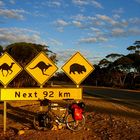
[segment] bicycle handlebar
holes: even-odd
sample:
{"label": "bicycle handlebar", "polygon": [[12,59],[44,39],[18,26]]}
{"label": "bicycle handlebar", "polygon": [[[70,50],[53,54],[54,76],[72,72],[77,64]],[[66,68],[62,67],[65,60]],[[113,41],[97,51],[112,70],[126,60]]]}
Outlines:
{"label": "bicycle handlebar", "polygon": [[42,99],[44,100],[38,99],[39,103],[40,101],[40,106],[42,106],[49,105],[51,102],[51,100],[47,99]]}

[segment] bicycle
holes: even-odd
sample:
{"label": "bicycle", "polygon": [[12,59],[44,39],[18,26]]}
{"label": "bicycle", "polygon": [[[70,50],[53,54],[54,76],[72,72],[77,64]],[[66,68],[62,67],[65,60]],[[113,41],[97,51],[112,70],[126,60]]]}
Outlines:
{"label": "bicycle", "polygon": [[[48,110],[45,112],[39,112],[34,116],[34,120],[33,123],[34,127],[38,130],[47,130],[52,128],[54,123],[57,123],[58,125],[62,124],[66,126],[69,129],[73,131],[78,131],[82,129],[84,127],[85,123],[85,117],[83,113],[82,114],[82,118],[79,120],[75,120],[74,116],[73,111],[71,108],[72,104],[68,104],[63,108],[64,110],[62,114],[60,115],[57,114],[53,112],[53,108],[57,109],[58,108],[62,106],[54,106],[54,104],[50,101],[46,99],[42,101],[41,100],[41,104],[46,104],[48,106]],[[64,100],[68,101],[71,99],[66,99]]]}

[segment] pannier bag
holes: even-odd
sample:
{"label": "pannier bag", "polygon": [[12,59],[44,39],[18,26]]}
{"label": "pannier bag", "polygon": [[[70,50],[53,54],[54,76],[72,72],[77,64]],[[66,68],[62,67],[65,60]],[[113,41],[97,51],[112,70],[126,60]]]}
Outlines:
{"label": "pannier bag", "polygon": [[72,104],[71,108],[72,110],[74,120],[82,120],[82,116],[83,110],[82,108],[77,105],[79,104]]}
{"label": "pannier bag", "polygon": [[40,128],[41,127],[45,127],[44,123],[45,115],[44,113],[40,113],[38,116],[38,120]]}

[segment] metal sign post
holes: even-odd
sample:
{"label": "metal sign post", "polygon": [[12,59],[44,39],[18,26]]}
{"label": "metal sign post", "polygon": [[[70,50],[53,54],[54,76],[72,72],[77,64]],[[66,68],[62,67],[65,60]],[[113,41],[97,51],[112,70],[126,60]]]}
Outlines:
{"label": "metal sign post", "polygon": [[[40,103],[40,111],[43,111],[43,107]],[[40,85],[40,88],[43,88],[43,85]]]}
{"label": "metal sign post", "polygon": [[[5,100],[4,103],[4,134],[6,134],[6,124],[7,112],[6,114],[7,108],[7,104]],[[5,89],[7,86],[4,86]]]}

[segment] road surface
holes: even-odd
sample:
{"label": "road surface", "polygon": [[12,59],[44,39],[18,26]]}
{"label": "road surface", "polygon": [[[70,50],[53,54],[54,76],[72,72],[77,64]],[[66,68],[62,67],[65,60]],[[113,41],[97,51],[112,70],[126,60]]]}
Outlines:
{"label": "road surface", "polygon": [[140,90],[133,91],[131,90],[116,89],[112,88],[98,87],[84,87],[83,90],[84,95],[84,99],[88,100],[87,103],[87,104],[91,102],[92,100],[93,107],[96,111],[101,112],[101,111],[104,112],[113,114],[124,115],[128,117],[139,118],[140,118]]}

